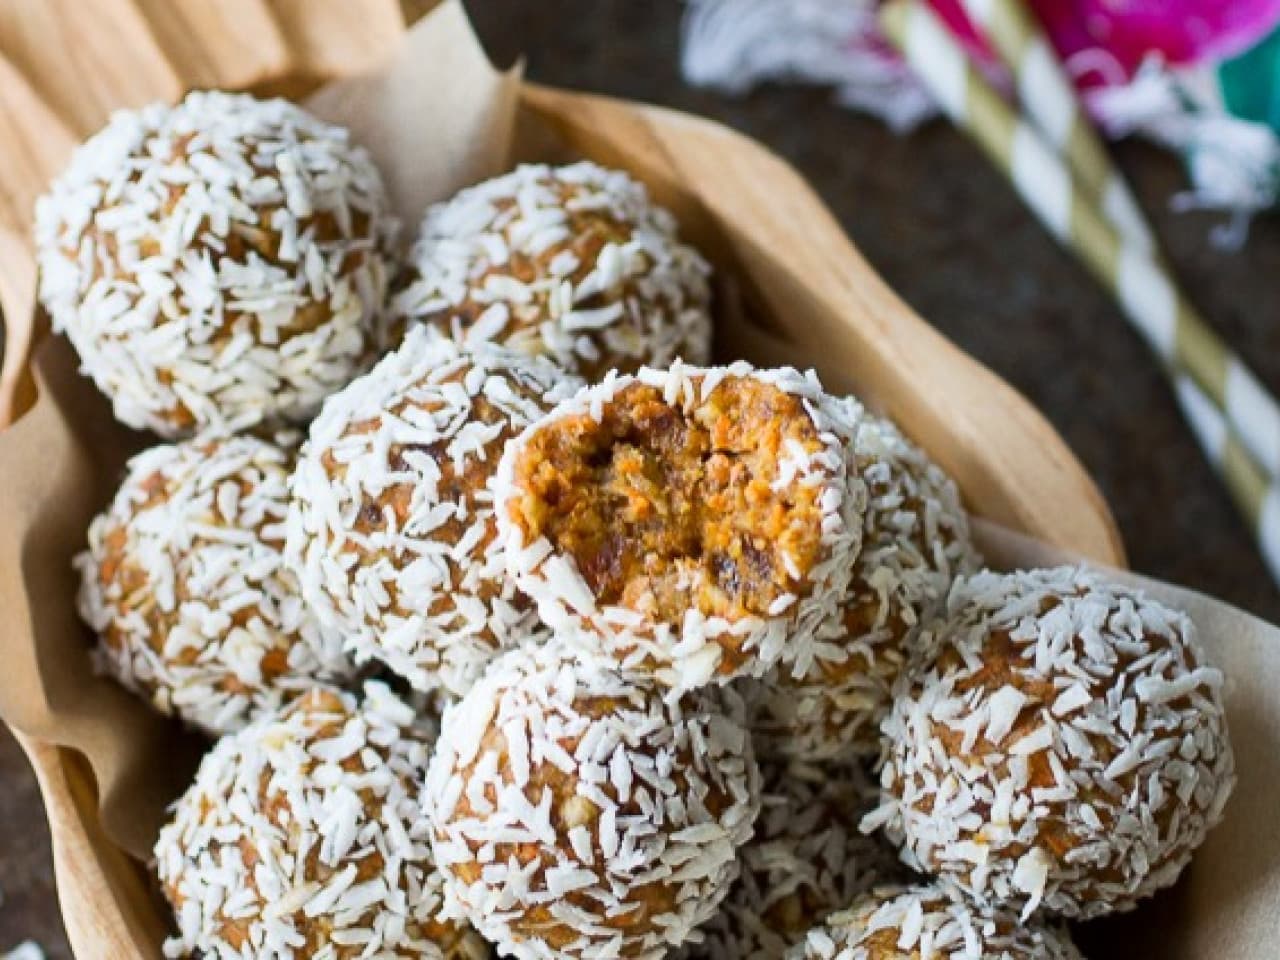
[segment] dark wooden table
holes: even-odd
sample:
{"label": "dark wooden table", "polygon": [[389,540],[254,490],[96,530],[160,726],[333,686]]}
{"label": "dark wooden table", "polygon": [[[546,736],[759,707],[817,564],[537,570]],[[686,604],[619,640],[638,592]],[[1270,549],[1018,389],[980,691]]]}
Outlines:
{"label": "dark wooden table", "polygon": [[[543,82],[665,104],[716,118],[765,142],[795,164],[816,186],[867,258],[925,318],[1024,392],[1055,424],[1098,481],[1119,520],[1135,569],[1213,593],[1271,620],[1280,621],[1280,593],[1269,579],[1246,530],[1184,425],[1171,395],[1144,345],[1128,330],[1114,304],[1035,223],[1008,187],[966,140],[941,122],[905,138],[831,105],[829,94],[815,90],[769,89],[741,101],[686,88],[677,75],[679,4],[607,0],[485,0],[469,4],[480,32],[498,61],[526,54],[529,76]],[[1151,148],[1127,143],[1118,152],[1192,298],[1277,393],[1280,385],[1280,217],[1259,219],[1243,252],[1213,250],[1207,236],[1219,216],[1169,213],[1169,199],[1186,185],[1177,161]],[[52,959],[69,957],[56,910],[42,811],[30,773],[15,743],[0,730],[0,952],[29,937],[40,941]]]}

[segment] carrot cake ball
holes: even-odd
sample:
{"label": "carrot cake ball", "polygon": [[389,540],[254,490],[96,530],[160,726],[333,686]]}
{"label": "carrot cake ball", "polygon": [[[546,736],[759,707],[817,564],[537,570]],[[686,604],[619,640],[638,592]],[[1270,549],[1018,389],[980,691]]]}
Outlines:
{"label": "carrot cake ball", "polygon": [[836,620],[860,541],[865,489],[846,451],[850,408],[825,394],[813,373],[756,370],[744,363],[722,368],[695,368],[676,363],[667,372],[646,368],[633,376],[613,377],[583,391],[525,430],[507,449],[495,483],[496,507],[510,571],[538,605],[545,621],[587,651],[651,671],[663,683],[678,689],[743,675],[759,676],[781,660],[805,662],[818,631]]}
{"label": "carrot cake ball", "polygon": [[582,161],[568,166],[523,165],[511,173],[477,185],[427,211],[411,254],[412,273],[408,285],[392,299],[393,322],[427,321],[457,339],[498,341],[520,351],[547,355],[566,368],[598,380],[608,370],[632,371],[645,364],[665,367],[678,357],[700,364],[708,361],[712,329],[707,264],[694,249],[679,240],[673,215],[651,202],[644,187],[625,173]]}
{"label": "carrot cake ball", "polygon": [[425,327],[411,331],[404,344],[327,403],[312,427],[293,478],[287,550],[307,601],[324,621],[346,635],[348,648],[360,662],[375,657],[420,689],[464,694],[499,648],[544,632],[534,610],[506,576],[504,551],[496,536],[490,480],[508,440],[581,384],[546,359],[516,354],[487,343],[463,348]]}
{"label": "carrot cake ball", "polygon": [[954,482],[894,425],[849,401],[858,410],[852,446],[860,475],[868,491],[861,550],[842,607],[843,615],[832,631],[813,646],[812,660],[781,669],[762,682],[752,729],[761,752],[788,754],[811,760],[850,755],[871,756],[879,751],[879,726],[891,707],[893,685],[902,671],[918,628],[934,614],[957,576],[977,569],[977,556],[970,539],[968,522]]}
{"label": "carrot cake ball", "polygon": [[153,447],[134,457],[112,504],[89,526],[89,548],[75,559],[82,580],[77,603],[82,617],[100,636],[96,657],[101,668],[163,711],[213,735],[237,729],[319,679],[344,680],[355,670],[341,651],[341,638],[322,627],[299,595],[298,583],[283,561],[288,478],[293,455],[267,441],[246,437],[193,440]]}
{"label": "carrot cake ball", "polygon": [[1023,924],[1013,912],[983,910],[955,901],[937,886],[885,887],[867,893],[850,908],[834,915],[785,955],[788,960],[1083,960],[1065,928],[1038,923]]}
{"label": "carrot cake ball", "polygon": [[698,691],[676,699],[642,677],[625,674],[599,662],[578,662],[564,645],[554,642],[538,646],[527,645],[503,654],[464,698],[446,710],[440,740],[427,777],[427,802],[434,829],[433,846],[453,915],[467,918],[505,955],[518,960],[609,957],[659,960],[716,910],[735,875],[737,850],[749,838],[759,803],[759,781],[738,699],[730,690]]}
{"label": "carrot cake ball", "polygon": [[489,950],[472,928],[443,916],[442,877],[433,864],[419,778],[432,744],[414,725],[414,712],[379,683],[368,683],[363,700],[318,687],[284,708],[219,741],[201,763],[195,782],[177,802],[155,845],[155,865],[164,894],[174,909],[178,933],[165,944],[166,957],[243,958],[351,960],[366,957],[411,960],[486,960]]}
{"label": "carrot cake ball", "polygon": [[80,355],[82,369],[112,401],[118,420],[172,438],[211,427],[238,429],[268,418],[305,419],[358,371],[369,351],[372,328],[387,288],[387,247],[394,230],[381,177],[364,150],[353,145],[344,129],[326,124],[286,101],[214,92],[193,92],[175,108],[160,104],[114,114],[106,127],[75,152],[68,168],[36,206],[36,227],[41,299],[58,331],[65,332]]}
{"label": "carrot cake ball", "polygon": [[794,761],[761,763],[763,786],[762,805],[753,836],[739,854],[740,874],[717,914],[699,931],[703,939],[680,952],[681,960],[780,960],[788,948],[802,941],[808,931],[835,910],[842,909],[872,887],[906,875],[891,847],[881,837],[862,835],[857,826],[862,815],[877,805],[878,785],[860,765],[833,764],[819,768]]}
{"label": "carrot cake ball", "polygon": [[1207,663],[1188,617],[1083,568],[1061,567],[1008,574],[983,573],[959,582],[949,599],[946,618],[921,635],[922,657],[902,686],[884,730],[889,745],[882,777],[887,802],[863,823],[869,829],[884,822],[911,864],[938,875],[979,903],[1021,905],[1025,917],[1039,906],[1064,916],[1088,918],[1130,908],[1137,900],[1173,883],[1207,833],[1219,820],[1236,778],[1221,696],[1222,673]]}

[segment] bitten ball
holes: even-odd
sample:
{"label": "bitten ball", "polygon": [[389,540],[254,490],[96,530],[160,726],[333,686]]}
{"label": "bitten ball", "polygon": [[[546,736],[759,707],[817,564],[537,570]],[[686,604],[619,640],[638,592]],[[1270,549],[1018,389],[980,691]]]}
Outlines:
{"label": "bitten ball", "polygon": [[439,689],[452,696],[464,694],[498,650],[546,633],[535,612],[506,576],[503,544],[497,540],[490,482],[507,441],[581,383],[543,358],[526,357],[485,343],[464,348],[421,326],[370,372],[330,399],[313,425],[292,480],[287,554],[306,598],[321,618],[343,634],[358,660],[378,659],[421,690]]}
{"label": "bitten ball", "polygon": [[246,436],[187,441],[153,447],[133,458],[113,502],[90,525],[88,549],[75,559],[82,579],[77,603],[82,617],[98,634],[97,659],[102,668],[165,713],[176,714],[195,727],[214,735],[236,729],[319,679],[342,681],[354,673],[338,635],[323,628],[299,595],[297,582],[284,564],[285,519],[292,454],[272,443]]}
{"label": "bitten ball", "polygon": [[115,113],[107,126],[76,151],[67,169],[37,204],[35,229],[40,273],[39,293],[56,330],[66,333],[80,356],[82,369],[112,401],[118,420],[172,438],[208,428],[239,429],[260,421],[304,419],[316,411],[324,397],[349,381],[368,357],[387,284],[387,251],[394,228],[380,174],[365,151],[351,143],[345,130],[320,121],[287,101],[213,92],[193,92],[175,107],[159,104]]}
{"label": "bitten ball", "polygon": [[441,877],[431,859],[419,778],[430,751],[429,737],[415,726],[413,711],[378,683],[367,683],[363,699],[316,688],[283,709],[218,742],[202,762],[193,785],[177,802],[155,845],[156,870],[164,893],[174,909],[178,933],[165,944],[166,957],[277,957],[283,960],[350,960],[372,956],[410,960],[486,960],[489,950],[472,928],[444,916]]}
{"label": "bitten ball", "polygon": [[832,916],[786,954],[786,960],[986,960],[1084,960],[1065,928],[1039,923],[1023,923],[1014,913],[1000,910],[991,911],[975,908],[952,899],[936,886],[878,888],[866,894],[846,910]]}
{"label": "bitten ball", "polygon": [[866,491],[847,452],[847,408],[826,395],[816,377],[791,370],[757,370],[742,362],[725,368],[697,368],[676,364],[666,371],[648,369],[587,388],[528,428],[509,445],[495,481],[496,510],[510,570],[520,587],[538,602],[544,621],[584,649],[652,674],[677,690],[741,676],[760,676],[778,662],[804,658],[819,631],[836,619],[860,540]]}
{"label": "bitten ball", "polygon": [[693,248],[680,240],[673,215],[651,202],[644,187],[624,172],[582,162],[566,166],[527,165],[473,187],[427,211],[412,251],[410,281],[392,299],[393,323],[427,322],[459,340],[500,342],[515,350],[548,356],[567,369],[596,380],[610,370],[632,371],[643,365],[666,366],[678,357],[699,364],[709,360],[712,327],[707,263]]}
{"label": "bitten ball", "polygon": [[862,544],[837,622],[814,642],[811,660],[778,669],[763,682],[752,699],[759,703],[751,726],[761,753],[780,753],[811,761],[850,756],[871,757],[880,750],[880,724],[891,708],[893,689],[907,661],[918,630],[938,610],[956,576],[973,572],[979,565],[956,484],[892,423],[865,410],[849,399],[855,425],[851,445],[859,474],[868,489]]}
{"label": "bitten ball", "polygon": [[512,650],[497,659],[468,695],[445,711],[441,737],[426,780],[436,859],[446,878],[446,893],[456,915],[467,917],[503,953],[521,960],[608,957],[659,960],[713,913],[736,873],[735,854],[750,835],[759,802],[759,779],[736,698],[730,691],[696,692],[676,701],[645,681],[596,663],[581,663],[556,643]]}
{"label": "bitten ball", "polygon": [[1219,821],[1236,778],[1221,694],[1223,674],[1207,662],[1188,617],[1085,568],[1061,567],[1008,574],[983,573],[957,583],[944,616],[922,635],[921,661],[911,669],[886,723],[885,804],[864,825],[885,824],[912,864],[937,875],[979,903],[1018,905],[1027,916],[1038,906],[1064,916],[1088,918],[1130,908],[1141,898],[1173,883],[1211,827]]}

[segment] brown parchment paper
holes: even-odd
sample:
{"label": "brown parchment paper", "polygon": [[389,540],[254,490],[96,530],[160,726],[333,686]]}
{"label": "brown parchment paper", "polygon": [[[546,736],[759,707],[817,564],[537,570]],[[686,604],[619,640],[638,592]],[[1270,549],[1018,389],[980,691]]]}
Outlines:
{"label": "brown parchment paper", "polygon": [[[205,743],[155,714],[112,682],[93,676],[87,653],[91,639],[75,615],[72,555],[82,548],[89,518],[111,498],[126,456],[152,440],[115,424],[105,401],[76,370],[76,357],[62,338],[47,338],[34,359],[41,400],[0,440],[0,716],[32,737],[74,748],[86,758],[97,784],[103,827],[126,852],[145,861],[167,805],[185,786]],[[1152,594],[1189,612],[1228,680],[1226,695],[1241,779],[1223,825],[1215,831],[1179,885],[1126,917],[1081,926],[1077,936],[1089,957],[1254,960],[1280,956],[1280,690],[1280,630],[1208,597],[1125,573]],[[378,159],[408,233],[427,203],[510,166],[513,159],[559,159],[561,151],[549,131],[517,127],[518,70],[503,75],[490,68],[458,2],[449,0],[412,29],[397,59],[373,75],[333,84],[309,103],[321,115],[347,125]],[[741,285],[721,281],[716,349],[722,358],[742,357],[764,365],[815,366],[833,390],[859,387],[845,372],[858,366],[849,346],[832,341],[804,351],[785,339],[787,316],[762,317],[752,304],[799,296],[793,277],[752,270]],[[675,208],[685,228],[730,278],[736,266],[732,252],[751,238],[726,238],[678,183],[650,181],[657,197]],[[1003,529],[979,522],[978,532],[993,566],[1012,567],[1057,562],[1069,558]],[[158,957],[158,944],[136,933],[134,958]],[[600,161],[628,165],[627,156],[600,155]],[[125,896],[114,884],[102,897]],[[9,300],[5,310],[32,308]]]}

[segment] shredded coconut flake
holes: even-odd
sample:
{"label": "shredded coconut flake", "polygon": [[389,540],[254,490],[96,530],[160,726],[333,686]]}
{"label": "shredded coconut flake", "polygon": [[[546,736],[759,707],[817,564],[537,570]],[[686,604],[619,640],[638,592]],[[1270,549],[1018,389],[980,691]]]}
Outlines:
{"label": "shredded coconut flake", "polygon": [[[504,953],[519,959],[614,956],[658,960],[715,911],[736,874],[735,854],[750,835],[759,804],[759,777],[742,724],[742,704],[731,691],[697,692],[675,700],[646,680],[598,662],[577,661],[562,643],[520,647],[501,655],[463,699],[446,710],[440,741],[426,778],[434,854],[445,876],[450,915],[467,918]],[[529,758],[527,776],[510,763],[513,750]]]}
{"label": "shredded coconut flake", "polygon": [[[195,783],[175,804],[155,846],[155,869],[177,920],[178,934],[165,943],[165,956],[238,958],[246,955],[297,958],[321,955],[339,960],[367,957],[482,960],[488,950],[473,929],[445,917],[442,879],[431,858],[420,780],[431,743],[426,729],[396,722],[409,712],[383,684],[368,683],[363,706],[351,696],[319,688],[219,742],[202,761]],[[329,749],[334,740],[358,740],[359,748]],[[323,758],[344,755],[341,763]]]}
{"label": "shredded coconut flake", "polygon": [[530,605],[507,577],[503,544],[497,539],[490,479],[507,440],[581,384],[544,359],[524,357],[491,345],[458,346],[421,326],[373,369],[328,400],[313,425],[292,479],[287,554],[306,599],[324,621],[344,634],[357,660],[379,659],[422,690],[441,688],[456,696],[465,692],[499,649],[546,633]]}
{"label": "shredded coconut flake", "polygon": [[700,929],[701,942],[689,944],[676,955],[682,960],[777,960],[790,947],[802,941],[810,928],[876,885],[905,876],[891,848],[881,838],[862,835],[857,828],[861,814],[874,805],[879,785],[858,765],[828,763],[820,767],[792,761],[762,762],[764,793],[754,835],[739,854],[740,874],[717,915]]}
{"label": "shredded coconut flake", "polygon": [[938,886],[881,887],[863,896],[847,909],[831,916],[825,924],[812,930],[804,941],[785,953],[786,960],[878,960],[892,955],[955,960],[1083,960],[1065,928],[1041,923],[1024,923],[1014,914],[1002,910],[988,911],[953,899]]}
{"label": "shredded coconut flake", "polygon": [[90,524],[88,549],[74,560],[82,578],[77,601],[82,618],[99,634],[96,664],[165,713],[177,714],[194,726],[214,735],[236,729],[321,679],[345,681],[355,670],[342,652],[341,636],[323,627],[300,597],[297,581],[283,563],[284,527],[292,454],[273,444],[247,436],[186,441],[151,448],[131,459],[124,481],[108,509]]}
{"label": "shredded coconut flake", "polygon": [[695,250],[678,239],[675,220],[668,211],[651,203],[643,186],[623,172],[581,162],[561,167],[527,165],[466,190],[427,211],[411,254],[413,279],[391,299],[396,323],[429,322],[457,340],[498,342],[521,352],[547,355],[564,367],[596,378],[613,369],[633,370],[644,364],[665,366],[680,356],[692,362],[708,361],[711,337],[709,266]]}
{"label": "shredded coconut flake", "polygon": [[171,437],[211,428],[235,430],[272,418],[306,419],[333,392],[359,371],[369,353],[387,282],[387,257],[395,231],[379,172],[363,149],[351,145],[345,130],[325,124],[288,102],[214,92],[193,92],[176,108],[160,104],[115,113],[106,127],[76,151],[67,169],[37,204],[35,232],[40,272],[39,293],[57,331],[66,333],[79,354],[83,370],[111,400],[121,422]]}
{"label": "shredded coconut flake", "polygon": [[[1007,574],[983,573],[958,581],[944,614],[923,633],[915,665],[899,685],[893,711],[885,723],[884,805],[863,821],[867,830],[884,823],[912,866],[932,872],[977,902],[1086,918],[1125,909],[1174,881],[1220,815],[1235,782],[1234,763],[1220,695],[1221,674],[1205,662],[1193,625],[1185,616],[1084,568],[1064,567]],[[966,855],[977,843],[985,853],[981,863]],[[968,728],[971,717],[985,718],[982,728]]]}
{"label": "shredded coconut flake", "polygon": [[819,635],[806,655],[792,658],[747,695],[756,705],[752,725],[762,751],[812,761],[851,756],[873,757],[880,748],[879,726],[892,705],[892,690],[912,652],[919,630],[939,609],[956,577],[976,570],[978,561],[956,484],[890,421],[873,415],[853,399],[839,401],[847,412],[842,421],[853,426],[846,439],[867,492],[861,548],[838,616]]}

